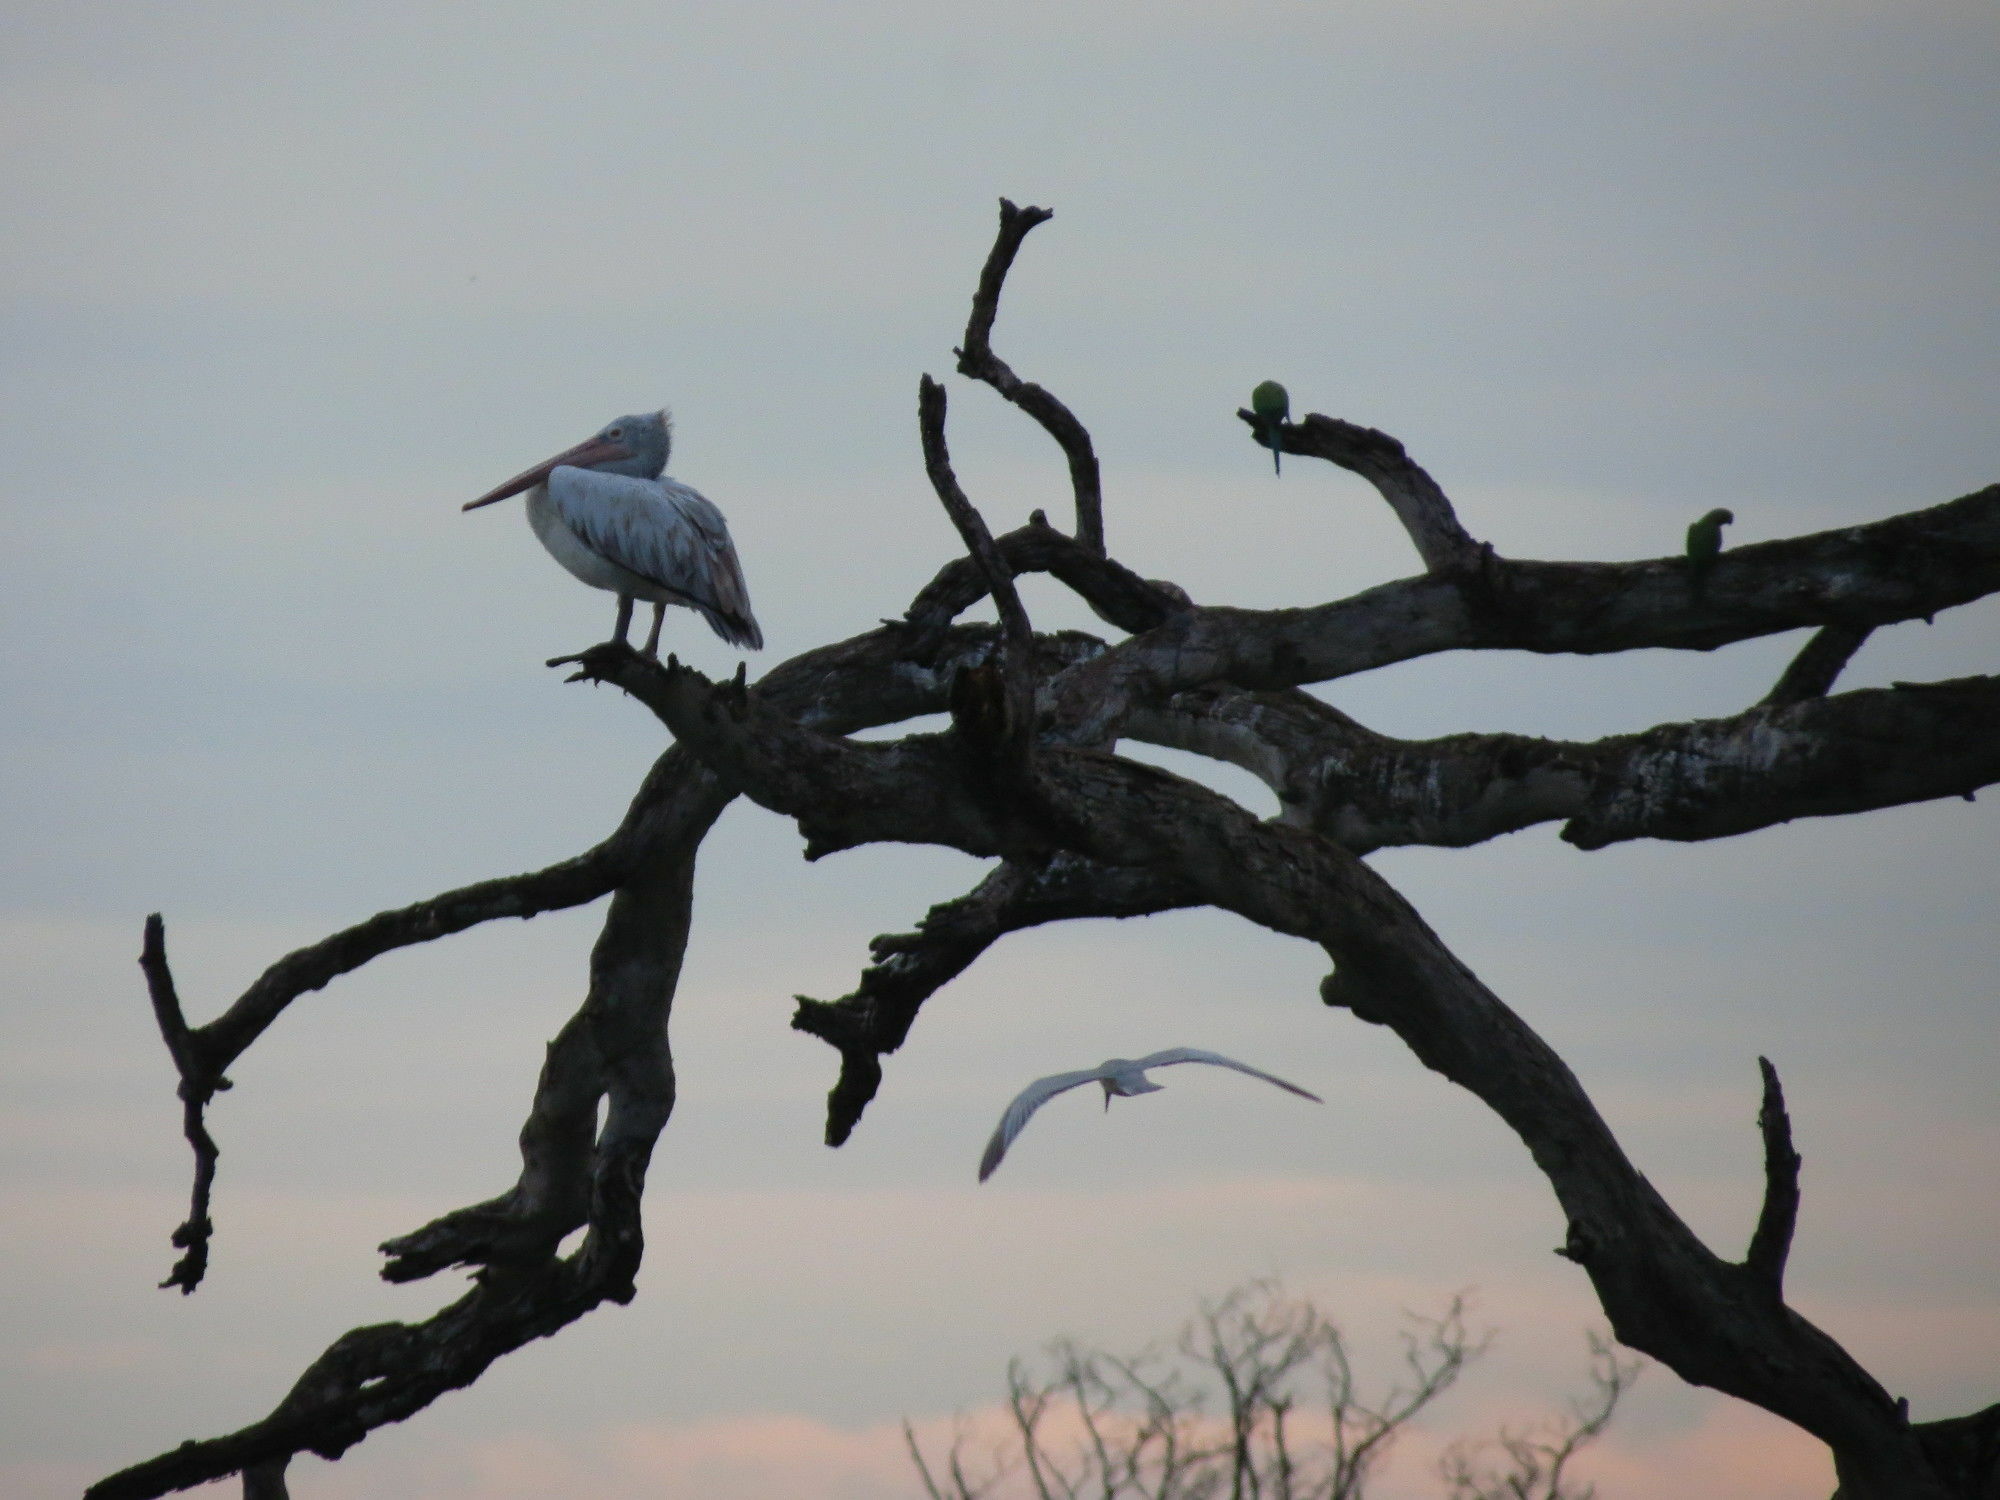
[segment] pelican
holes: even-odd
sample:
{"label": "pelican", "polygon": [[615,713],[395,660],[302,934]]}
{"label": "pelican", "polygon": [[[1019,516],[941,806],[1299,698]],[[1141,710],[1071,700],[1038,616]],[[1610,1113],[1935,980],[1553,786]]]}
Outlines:
{"label": "pelican", "polygon": [[1271,1074],[1211,1051],[1184,1047],[1163,1050],[1138,1059],[1111,1058],[1092,1069],[1050,1075],[1028,1085],[1010,1102],[986,1147],[979,1168],[979,1181],[985,1182],[997,1168],[1010,1145],[1040,1105],[1059,1094],[1093,1081],[1102,1086],[1106,1111],[1113,1096],[1129,1097],[1162,1089],[1144,1075],[1150,1069],[1179,1063],[1202,1063],[1232,1068],[1315,1102],[1323,1102],[1319,1096]]}
{"label": "pelican", "polygon": [[653,603],[654,617],[644,654],[656,657],[666,605],[674,604],[698,611],[721,639],[743,648],[762,648],[762,634],[752,614],[745,581],[722,513],[696,490],[663,476],[673,436],[667,410],[618,418],[590,438],[521,473],[461,508],[469,511],[526,491],[529,526],[550,554],[576,578],[619,596],[615,640],[626,645],[635,598]]}

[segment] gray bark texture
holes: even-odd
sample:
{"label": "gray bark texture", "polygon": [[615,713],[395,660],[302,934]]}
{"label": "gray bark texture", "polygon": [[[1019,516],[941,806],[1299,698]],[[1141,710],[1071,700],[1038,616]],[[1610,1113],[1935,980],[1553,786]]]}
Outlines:
{"label": "gray bark texture", "polygon": [[[1282,450],[1339,464],[1374,483],[1408,533],[1425,572],[1345,599],[1293,610],[1196,607],[1175,584],[1140,578],[1108,553],[1097,462],[1082,423],[994,354],[990,339],[1008,266],[1047,211],[1002,203],[1000,231],[979,282],[958,368],[1021,407],[1064,449],[1076,495],[1074,535],[1043,519],[993,538],[951,471],[944,387],[924,377],[918,423],[927,474],[965,544],[898,620],[729,683],[609,643],[551,663],[623,689],[673,736],[614,833],[573,860],[386,911],[281,959],[209,1023],[189,1026],[168,965],[164,924],[149,918],[141,966],[176,1069],[197,1179],[169,1285],[191,1293],[205,1273],[216,1152],[205,1114],[243,1054],[291,1003],[383,953],[489,922],[611,898],[583,1005],[552,1041],[520,1135],[521,1175],[510,1189],[387,1242],[382,1275],[398,1282],[470,1266],[470,1291],[425,1322],[358,1328],[336,1340],[267,1417],[233,1433],[176,1448],[98,1482],[90,1500],[142,1500],[240,1472],[247,1496],[282,1496],[292,1454],[333,1456],[606,1301],[630,1301],[643,1254],[639,1209],[650,1155],[675,1101],[667,1022],[688,931],[696,850],[723,807],[740,794],[797,823],[812,858],[873,841],[941,844],[997,861],[985,880],[905,933],[880,937],[853,993],[828,1002],[801,996],[792,1024],[838,1052],[825,1135],[837,1146],[855,1129],[926,1000],[1008,933],[1044,923],[1209,905],[1321,947],[1331,967],[1319,998],[1396,1034],[1420,1063],[1476,1096],[1521,1138],[1567,1216],[1565,1254],[1587,1274],[1618,1339],[1696,1383],[1733,1394],[1802,1427],[1830,1447],[1844,1500],[2000,1500],[2000,1408],[1920,1423],[1833,1339],[1784,1302],[1783,1274],[1799,1203],[1798,1161],[1777,1069],[1760,1058],[1767,1197],[1752,1241],[1739,1260],[1706,1246],[1632,1164],[1563,1059],[1466,967],[1363,856],[1396,844],[1462,847],[1548,820],[1580,851],[1638,838],[1705,841],[1783,822],[1973,793],[2000,779],[2000,677],[1831,692],[1870,630],[2000,592],[2000,486],[1876,523],[1726,550],[1697,589],[1681,556],[1620,564],[1507,560],[1465,532],[1439,485],[1387,434],[1315,413],[1279,429]],[[1736,714],[1577,744],[1493,733],[1404,742],[1369,730],[1303,688],[1440,651],[1612,652],[1644,648],[1697,649],[1793,630],[1811,637],[1769,696]],[[1268,821],[1201,785],[1116,754],[1121,738],[1173,747],[1248,768],[1280,798]],[[1046,572],[1078,594],[1117,634],[1035,633],[1012,584],[1022,572]],[[851,734],[943,711],[951,727],[883,742]],[[999,627],[957,624],[964,609],[993,596]]]}

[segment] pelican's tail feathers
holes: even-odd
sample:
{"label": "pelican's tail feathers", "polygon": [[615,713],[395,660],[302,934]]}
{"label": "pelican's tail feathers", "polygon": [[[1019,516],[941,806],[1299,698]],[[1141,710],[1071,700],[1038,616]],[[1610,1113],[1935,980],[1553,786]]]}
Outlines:
{"label": "pelican's tail feathers", "polygon": [[764,641],[760,628],[754,618],[746,612],[739,614],[727,614],[705,603],[694,602],[694,606],[703,616],[717,635],[730,644],[746,649],[762,649]]}

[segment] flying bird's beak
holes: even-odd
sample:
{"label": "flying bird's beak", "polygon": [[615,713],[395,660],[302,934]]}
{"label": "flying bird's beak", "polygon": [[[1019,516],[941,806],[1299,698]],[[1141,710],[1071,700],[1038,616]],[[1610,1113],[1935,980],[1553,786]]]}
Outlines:
{"label": "flying bird's beak", "polygon": [[515,476],[486,494],[462,506],[462,510],[467,511],[510,497],[545,481],[554,468],[565,465],[587,467],[598,463],[632,457],[631,450],[617,442],[594,436],[589,439]]}

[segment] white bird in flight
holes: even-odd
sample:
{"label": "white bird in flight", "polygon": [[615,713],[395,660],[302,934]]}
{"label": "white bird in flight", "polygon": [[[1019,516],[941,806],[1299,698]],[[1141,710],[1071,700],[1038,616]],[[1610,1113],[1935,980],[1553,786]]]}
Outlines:
{"label": "white bird in flight", "polygon": [[1039,1079],[1022,1090],[1007,1108],[986,1147],[980,1164],[979,1179],[983,1183],[997,1169],[1007,1150],[1036,1110],[1054,1096],[1093,1081],[1102,1085],[1106,1111],[1113,1096],[1129,1097],[1162,1089],[1145,1076],[1148,1069],[1179,1063],[1203,1063],[1227,1067],[1260,1079],[1314,1102],[1323,1102],[1319,1096],[1271,1074],[1211,1051],[1185,1047],[1162,1050],[1139,1059],[1112,1058],[1092,1069],[1061,1073]]}
{"label": "white bird in flight", "polygon": [[663,411],[618,418],[589,439],[533,467],[462,507],[469,511],[529,490],[526,505],[530,527],[551,555],[578,579],[619,595],[615,640],[625,645],[635,599],[651,601],[656,611],[644,654],[656,656],[666,604],[696,609],[724,641],[752,649],[763,647],[762,634],[752,614],[745,581],[722,513],[696,490],[663,476],[671,445],[671,418]]}

